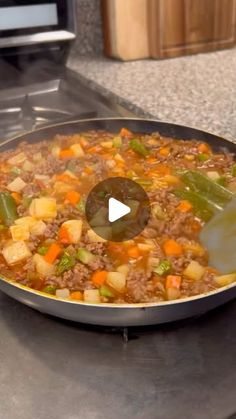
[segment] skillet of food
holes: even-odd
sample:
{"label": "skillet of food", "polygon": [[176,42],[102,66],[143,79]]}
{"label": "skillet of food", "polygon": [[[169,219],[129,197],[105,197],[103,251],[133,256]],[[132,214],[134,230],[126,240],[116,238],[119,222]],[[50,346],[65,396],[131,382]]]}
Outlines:
{"label": "skillet of food", "polygon": [[[8,141],[1,146],[0,161],[0,272],[2,276],[0,287],[15,298],[42,311],[75,320],[98,324],[122,325],[159,323],[193,315],[213,307],[235,296],[235,272],[223,274],[208,264],[208,252],[202,245],[199,238],[202,227],[232,199],[236,186],[236,167],[234,161],[234,145],[213,135],[192,129],[153,121],[122,119],[111,119],[79,121],[42,129]],[[149,198],[151,215],[148,223],[141,233],[130,240],[113,242],[97,235],[86,220],[85,207],[88,194],[97,183],[111,177],[123,177],[133,180],[144,189]]]}

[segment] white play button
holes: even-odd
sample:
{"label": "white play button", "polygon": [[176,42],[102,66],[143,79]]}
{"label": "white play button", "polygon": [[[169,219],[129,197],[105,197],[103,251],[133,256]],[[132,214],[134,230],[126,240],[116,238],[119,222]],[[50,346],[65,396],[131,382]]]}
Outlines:
{"label": "white play button", "polygon": [[108,205],[108,216],[109,222],[113,222],[123,217],[131,212],[131,211],[130,207],[124,204],[118,200],[114,198],[109,198]]}

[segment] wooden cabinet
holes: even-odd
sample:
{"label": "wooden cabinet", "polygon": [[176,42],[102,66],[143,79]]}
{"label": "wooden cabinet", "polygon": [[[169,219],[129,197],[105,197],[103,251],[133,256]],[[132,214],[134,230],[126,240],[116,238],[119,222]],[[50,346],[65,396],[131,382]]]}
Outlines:
{"label": "wooden cabinet", "polygon": [[235,43],[235,0],[147,0],[149,9],[149,24],[150,56],[155,58],[170,57],[201,52],[211,51],[233,46]]}
{"label": "wooden cabinet", "polygon": [[149,0],[102,0],[102,11],[104,30],[104,41],[105,53],[110,56],[124,60],[132,60],[142,58],[148,58],[150,55],[149,32],[148,22],[149,16],[148,4]]}
{"label": "wooden cabinet", "polygon": [[236,0],[102,0],[102,6],[104,27],[105,51],[107,55],[124,60],[128,60],[151,57],[156,58],[173,57],[183,55],[216,50],[229,47],[235,46],[235,32]]}

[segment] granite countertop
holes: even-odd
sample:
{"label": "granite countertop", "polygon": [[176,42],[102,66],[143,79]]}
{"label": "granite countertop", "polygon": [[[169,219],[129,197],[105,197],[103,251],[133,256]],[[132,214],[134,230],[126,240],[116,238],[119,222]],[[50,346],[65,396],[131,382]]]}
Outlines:
{"label": "granite countertop", "polygon": [[115,98],[119,103],[124,105],[134,112],[139,116],[153,117],[160,120],[182,124],[209,131],[229,139],[236,139],[236,96],[235,92],[236,80],[236,49],[231,49],[218,52],[164,60],[144,60],[129,62],[122,62],[102,57],[80,57],[72,54],[68,62],[68,67],[76,71],[91,85],[108,96]]}

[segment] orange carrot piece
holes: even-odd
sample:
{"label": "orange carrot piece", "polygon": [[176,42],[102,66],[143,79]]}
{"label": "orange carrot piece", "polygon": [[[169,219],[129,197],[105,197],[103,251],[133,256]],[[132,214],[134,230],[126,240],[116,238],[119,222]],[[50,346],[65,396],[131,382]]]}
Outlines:
{"label": "orange carrot piece", "polygon": [[75,206],[80,200],[80,196],[81,197],[79,192],[75,191],[70,191],[66,194],[65,201],[70,203],[71,204]]}
{"label": "orange carrot piece", "polygon": [[54,263],[54,262],[58,256],[62,251],[61,247],[56,243],[52,243],[54,244],[51,244],[47,252],[44,257],[45,261],[51,264]]}
{"label": "orange carrot piece", "polygon": [[74,152],[70,149],[63,149],[65,150],[61,150],[59,154],[59,157],[62,158],[70,158],[74,157]]}
{"label": "orange carrot piece", "polygon": [[81,139],[80,137],[80,141],[79,141],[82,147],[86,147],[88,145],[88,141],[82,137]]}
{"label": "orange carrot piece", "polygon": [[215,275],[220,275],[220,272],[216,269],[212,267],[208,266],[207,265],[206,270],[208,273],[211,273]]}
{"label": "orange carrot piece", "polygon": [[79,291],[74,291],[76,292],[71,292],[70,297],[70,299],[75,300],[79,300],[79,301],[83,300],[83,294]]}
{"label": "orange carrot piece", "polygon": [[159,153],[161,156],[166,157],[168,156],[170,152],[170,148],[168,147],[162,147],[161,149],[160,147]]}
{"label": "orange carrot piece", "polygon": [[98,272],[94,272],[91,279],[93,284],[97,287],[98,287],[102,286],[105,282],[107,278],[108,272],[106,271],[96,271]]}
{"label": "orange carrot piece", "polygon": [[198,147],[198,151],[201,153],[205,153],[207,154],[211,153],[211,149],[209,145],[205,143],[201,143]]}
{"label": "orange carrot piece", "polygon": [[201,228],[201,223],[197,220],[193,220],[190,224],[191,228],[194,233],[198,233],[200,231],[202,227]]}
{"label": "orange carrot piece", "polygon": [[14,199],[16,203],[16,204],[20,204],[22,199],[21,195],[17,192],[12,192],[11,195]]}
{"label": "orange carrot piece", "polygon": [[86,167],[84,170],[85,173],[88,174],[92,174],[94,170],[93,169],[92,167]]}
{"label": "orange carrot piece", "polygon": [[96,146],[93,146],[87,149],[87,152],[90,153],[95,153],[101,150],[101,147],[98,145],[94,145]]}
{"label": "orange carrot piece", "polygon": [[62,226],[60,229],[58,234],[60,242],[64,244],[68,244],[70,243],[70,239],[68,231],[66,228],[67,227]]}
{"label": "orange carrot piece", "polygon": [[154,157],[149,157],[145,160],[149,163],[153,163],[157,162],[157,159]]}
{"label": "orange carrot piece", "polygon": [[172,239],[169,239],[165,241],[163,247],[164,251],[167,256],[173,255],[175,256],[179,256],[183,254],[183,249],[181,245],[179,243]]}
{"label": "orange carrot piece", "polygon": [[140,248],[139,250],[138,246],[134,245],[135,246],[130,247],[127,251],[128,256],[135,259],[139,258],[141,253],[140,252]]}
{"label": "orange carrot piece", "polygon": [[172,275],[168,275],[166,279],[166,285],[165,283],[166,289],[172,288],[176,288],[179,289],[181,284],[182,279],[181,276]]}
{"label": "orange carrot piece", "polygon": [[120,131],[119,135],[123,137],[133,137],[133,133],[127,129],[126,128],[122,128]]}
{"label": "orange carrot piece", "polygon": [[191,210],[192,210],[192,205],[189,201],[185,200],[182,200],[178,206],[177,209],[181,212],[185,213]]}
{"label": "orange carrot piece", "polygon": [[70,182],[73,181],[73,178],[67,174],[63,173],[61,174],[59,174],[55,176],[55,179],[58,181],[66,182]]}

